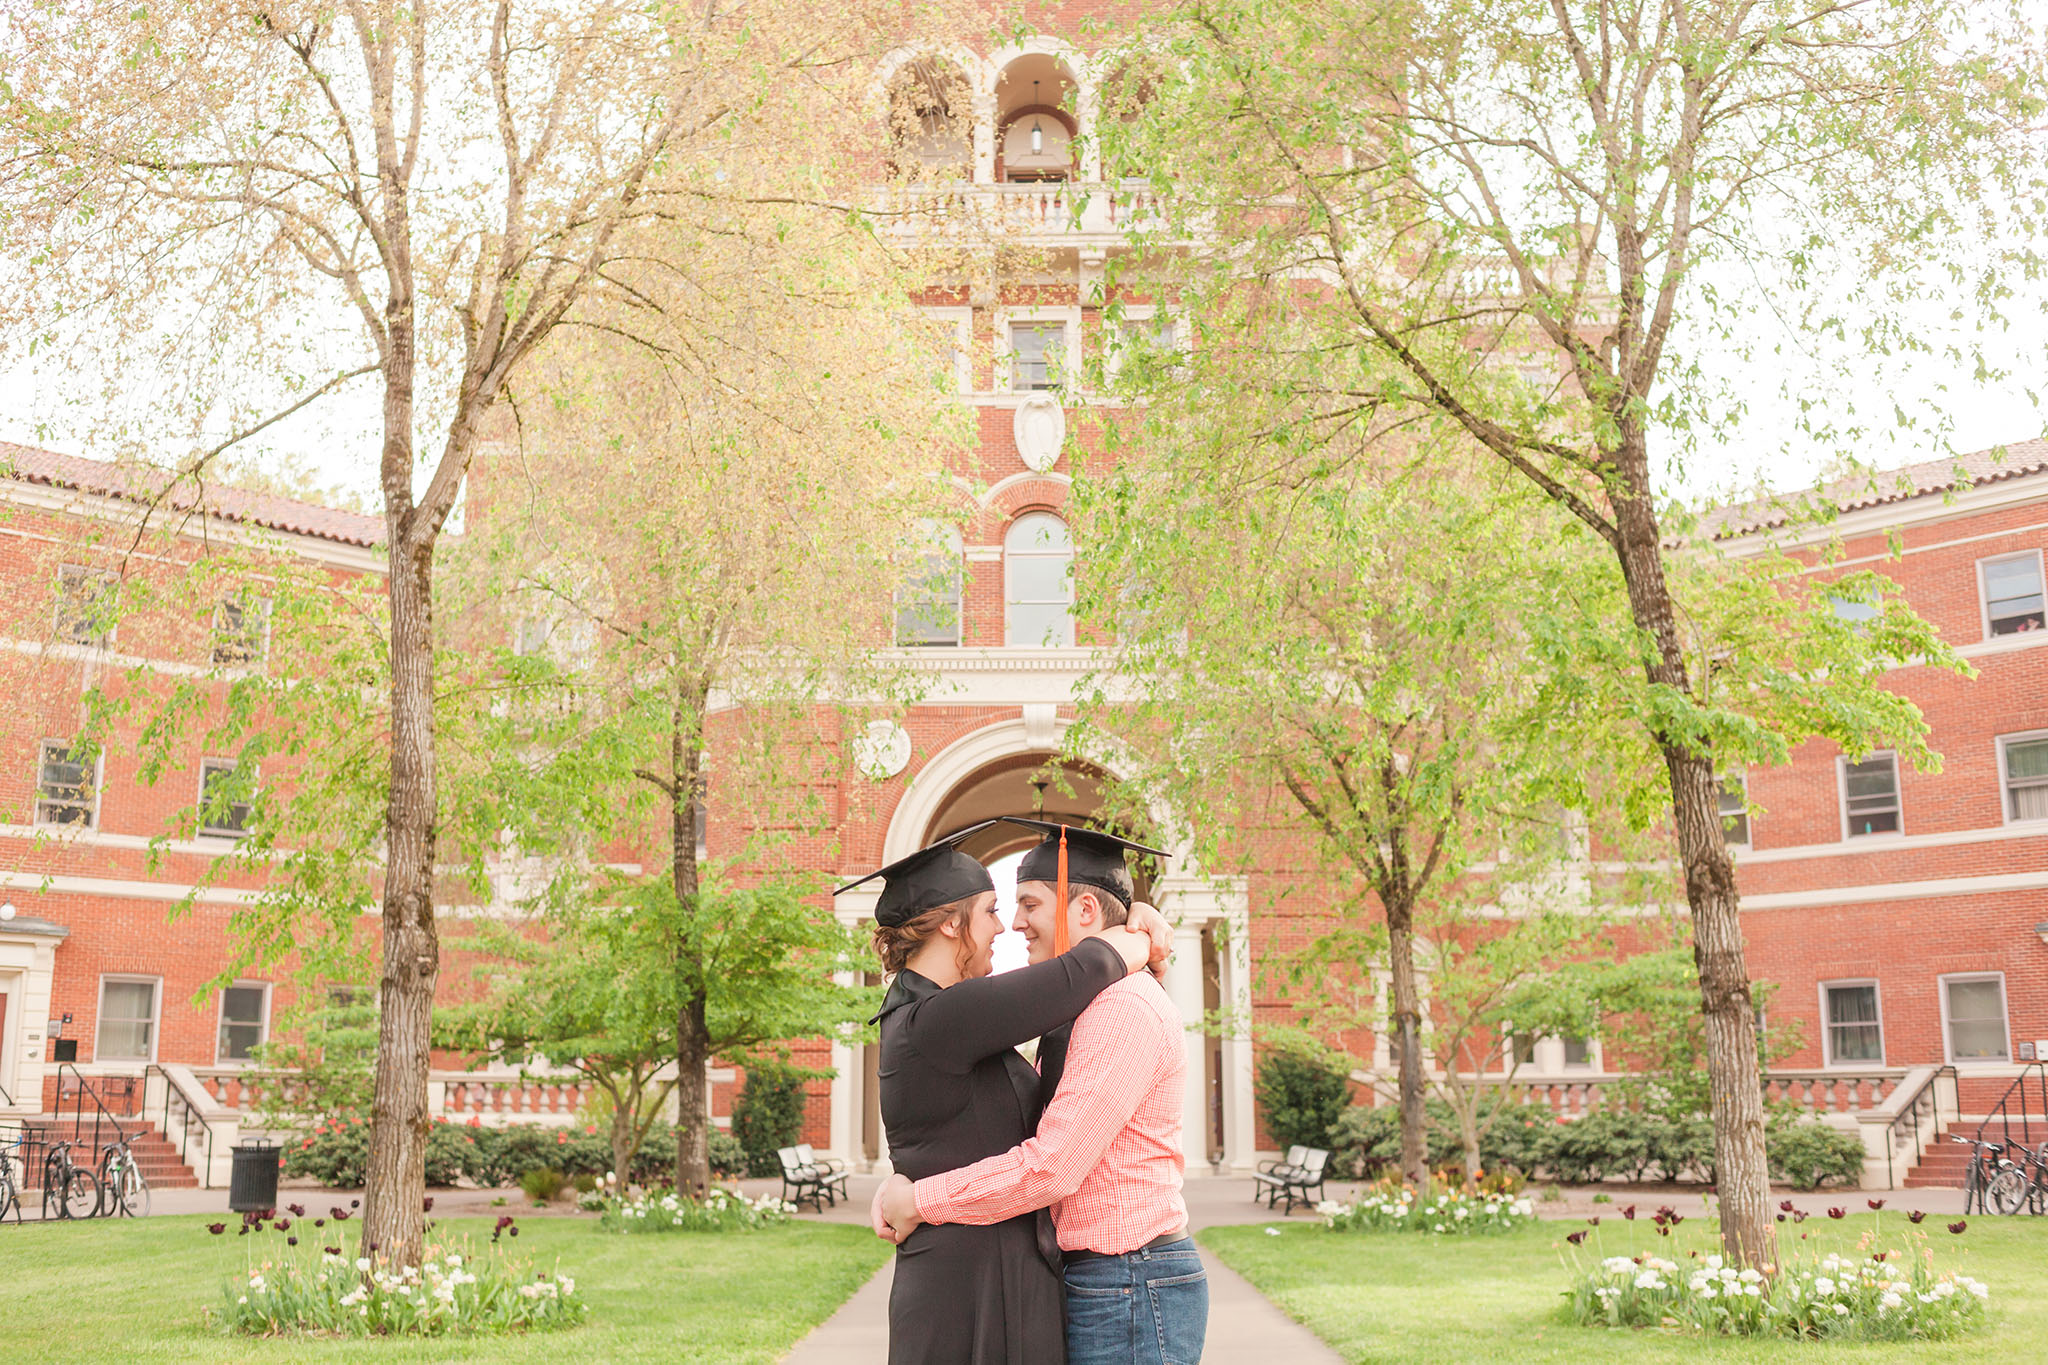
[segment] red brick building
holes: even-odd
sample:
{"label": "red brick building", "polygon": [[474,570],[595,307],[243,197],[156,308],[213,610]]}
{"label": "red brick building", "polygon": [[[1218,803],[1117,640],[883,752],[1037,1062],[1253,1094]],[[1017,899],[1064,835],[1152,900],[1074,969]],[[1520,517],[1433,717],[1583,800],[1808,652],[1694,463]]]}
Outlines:
{"label": "red brick building", "polygon": [[[2001,463],[1973,456],[1964,487],[1948,462],[1916,468],[1840,498],[1841,563],[1881,568],[1977,670],[1975,679],[1909,668],[1895,682],[1925,710],[1944,771],[1904,772],[1886,755],[1840,755],[1810,744],[1787,766],[1731,782],[1730,817],[1747,810],[1738,858],[1754,977],[1774,984],[1772,1019],[1801,1022],[1807,1042],[1774,1085],[1865,1134],[1878,1180],[1886,1157],[1905,1164],[1933,1132],[1914,1105],[1952,1064],[1947,1110],[1988,1106],[2048,1036],[2048,629],[2043,629],[2043,550],[2048,547],[2048,444],[2026,442]],[[898,150],[936,173],[908,194],[944,210],[943,259],[923,306],[958,338],[960,401],[977,412],[980,445],[958,476],[959,525],[936,531],[927,590],[898,611],[901,661],[931,675],[928,700],[863,736],[858,773],[836,790],[835,870],[850,879],[963,826],[1000,814],[1094,815],[1115,753],[1060,759],[1076,686],[1099,654],[1071,620],[1068,428],[1089,439],[1091,404],[1050,392],[1140,328],[1159,344],[1182,344],[1169,310],[1130,302],[1115,336],[1103,321],[1102,270],[1150,191],[1104,181],[1086,139],[1102,74],[1073,46],[1039,38],[998,50],[904,49],[885,61],[875,81],[877,121],[904,80],[951,94],[917,104],[913,133]],[[0,1113],[42,1105],[54,1020],[88,1074],[148,1074],[152,1097],[188,1085],[217,1144],[239,1119],[235,1069],[276,1008],[269,980],[193,1001],[222,960],[235,889],[210,890],[194,915],[166,924],[194,862],[219,855],[204,836],[148,869],[145,845],[194,793],[142,787],[111,753],[88,822],[64,814],[79,780],[39,746],[69,729],[23,709],[9,726],[0,780],[0,883],[15,912],[0,928]],[[1224,1006],[1247,1018],[1258,1008],[1255,962],[1300,932],[1284,893],[1311,873],[1276,855],[1250,878],[1211,878],[1182,857],[1149,893],[1181,922],[1169,990],[1190,1021]],[[11,644],[40,662],[38,705],[60,714],[125,642],[63,641],[60,604],[82,589],[55,564],[8,547],[63,542],[65,520],[101,516],[123,497],[98,466],[15,448],[16,477],[0,483],[0,583],[49,603],[49,638]],[[1243,1169],[1257,1150],[1250,1037],[1190,1034],[1186,1129],[1189,1160]],[[279,548],[351,574],[379,573],[377,520],[225,493],[194,526],[271,537]],[[859,1162],[886,1158],[870,1049],[818,1043],[808,1053],[838,1073],[814,1088],[810,1140]],[[576,1090],[447,1072],[433,1082],[443,1110],[565,1120]],[[1580,1110],[1610,1077],[1597,1040],[1544,1039],[1517,1077],[1568,1110]],[[1734,554],[1780,538],[1811,551],[1806,531],[1735,518],[1721,537]],[[998,860],[1029,841],[990,831],[969,851]],[[872,908],[872,886],[840,897],[835,913],[856,923]],[[970,248],[999,239],[1012,266]]]}

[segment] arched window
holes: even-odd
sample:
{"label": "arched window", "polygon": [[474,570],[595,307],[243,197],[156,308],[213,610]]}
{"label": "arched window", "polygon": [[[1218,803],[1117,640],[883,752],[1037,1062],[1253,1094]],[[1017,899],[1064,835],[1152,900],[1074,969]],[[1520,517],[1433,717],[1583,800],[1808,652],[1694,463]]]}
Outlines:
{"label": "arched window", "polygon": [[1068,526],[1056,515],[1039,512],[1021,516],[1012,523],[1005,537],[1006,643],[1014,647],[1070,646],[1074,643],[1072,570],[1073,550]]}
{"label": "arched window", "polygon": [[910,562],[896,594],[896,644],[900,646],[959,645],[962,640],[961,601],[961,537],[958,529],[932,521],[922,522],[909,550]]}

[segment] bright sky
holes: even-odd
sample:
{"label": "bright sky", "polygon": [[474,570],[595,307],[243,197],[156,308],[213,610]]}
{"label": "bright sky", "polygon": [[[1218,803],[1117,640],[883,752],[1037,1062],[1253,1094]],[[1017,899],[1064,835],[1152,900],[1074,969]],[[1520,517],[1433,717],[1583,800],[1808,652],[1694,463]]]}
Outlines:
{"label": "bright sky", "polygon": [[[1021,850],[996,860],[989,868],[998,898],[998,909],[1006,926],[1012,923],[1016,909],[1015,891],[1017,871],[1025,852]],[[993,943],[993,972],[1000,973],[1027,965],[1027,943],[1024,935],[1006,928]]]}

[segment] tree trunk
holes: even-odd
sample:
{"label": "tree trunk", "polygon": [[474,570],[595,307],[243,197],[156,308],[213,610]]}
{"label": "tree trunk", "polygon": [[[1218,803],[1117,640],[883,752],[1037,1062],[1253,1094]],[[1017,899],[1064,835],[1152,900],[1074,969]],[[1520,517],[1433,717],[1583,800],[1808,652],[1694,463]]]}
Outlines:
{"label": "tree trunk", "polygon": [[638,1121],[638,1096],[635,1092],[630,1100],[624,1099],[615,1103],[609,1134],[611,1158],[611,1173],[617,1178],[617,1189],[622,1190],[631,1183],[631,1165],[639,1144]]}
{"label": "tree trunk", "polygon": [[417,1265],[423,1254],[426,1144],[429,1136],[428,1085],[431,1016],[438,975],[438,939],[433,900],[437,791],[432,706],[432,539],[413,540],[408,514],[386,518],[392,533],[388,585],[391,620],[391,772],[385,824],[387,849],[382,919],[382,959],[379,1036],[362,1226],[364,1251],[404,1265]]}
{"label": "tree trunk", "polygon": [[[1752,1268],[1775,1262],[1775,1229],[1769,1206],[1762,1092],[1735,877],[1719,818],[1713,753],[1703,737],[1654,733],[1667,766],[1678,846],[1694,935],[1695,960],[1703,1010],[1724,1254],[1736,1264]],[[1655,646],[1644,667],[1649,683],[1680,696],[1692,696],[1661,551],[1660,532],[1646,491],[1650,487],[1645,439],[1639,427],[1624,426],[1625,437],[1617,458],[1628,492],[1614,497],[1617,550],[1635,622]]]}
{"label": "tree trunk", "polygon": [[[708,1138],[711,1121],[707,1072],[710,1060],[710,1038],[701,964],[688,959],[688,936],[679,934],[676,967],[680,998],[676,1022],[678,1071],[675,1181],[678,1193],[705,1193],[709,1186]],[[679,912],[686,924],[695,914],[701,886],[696,849],[696,811],[702,796],[702,714],[708,689],[679,687],[671,731],[671,797],[672,881]]]}
{"label": "tree trunk", "polygon": [[678,1099],[678,1120],[676,1132],[676,1176],[678,1192],[702,1194],[709,1188],[708,1134],[711,1123],[707,1070],[710,1061],[704,1002],[700,994],[691,998],[679,1011],[677,1023]]}
{"label": "tree trunk", "polygon": [[1420,1191],[1426,1189],[1429,1179],[1426,1134],[1425,1090],[1420,1042],[1420,1006],[1413,957],[1412,909],[1397,899],[1386,903],[1389,933],[1391,987],[1394,999],[1393,1024],[1397,1062],[1401,1139],[1400,1169],[1403,1180]]}

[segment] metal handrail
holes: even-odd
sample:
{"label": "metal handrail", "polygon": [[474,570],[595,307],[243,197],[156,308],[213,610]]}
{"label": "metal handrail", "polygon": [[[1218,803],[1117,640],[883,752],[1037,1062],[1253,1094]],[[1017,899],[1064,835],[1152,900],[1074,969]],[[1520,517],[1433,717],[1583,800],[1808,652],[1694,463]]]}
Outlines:
{"label": "metal handrail", "polygon": [[2010,1106],[2015,1093],[2019,1099],[2019,1116],[2022,1130],[2021,1143],[2032,1147],[2031,1124],[2031,1111],[2027,1101],[2026,1083],[2031,1075],[2037,1082],[2041,1093],[2044,1122],[2048,1122],[2048,1063],[2037,1061],[2024,1066],[1978,1127],[1976,1137],[1981,1140],[1994,1119],[1998,1121],[2008,1150],[2013,1146],[2011,1127],[2012,1116]]}
{"label": "metal handrail", "polygon": [[102,1149],[102,1124],[112,1128],[118,1140],[126,1141],[128,1134],[116,1117],[106,1107],[99,1093],[73,1063],[58,1063],[58,1078],[57,1101],[52,1116],[61,1123],[64,1098],[63,1076],[68,1071],[75,1082],[71,1142],[80,1142],[83,1126],[83,1096],[91,1096],[96,1110],[90,1151],[95,1155]]}
{"label": "metal handrail", "polygon": [[[1888,1188],[1898,1189],[1894,1162],[1898,1146],[1909,1137],[1902,1129],[1910,1129],[1911,1138],[1917,1140],[1923,1110],[1931,1108],[1937,1136],[1941,1131],[1938,1081],[1944,1074],[1959,1084],[1959,1076],[1954,1065],[1944,1065],[1933,1069],[1917,1088],[1901,1102],[1898,1115],[1888,1127],[1886,1148]],[[1960,1121],[1960,1092],[1958,1088],[1956,1120]]]}
{"label": "metal handrail", "polygon": [[211,1188],[214,1129],[191,1103],[175,1080],[158,1064],[152,1063],[144,1070],[145,1096],[148,1077],[153,1073],[163,1081],[165,1099],[159,1129],[168,1140],[172,1100],[177,1100],[182,1125],[178,1148],[179,1161],[188,1168],[192,1167],[189,1150],[193,1137],[192,1127],[196,1122],[205,1132],[202,1163],[198,1170],[201,1188]]}

